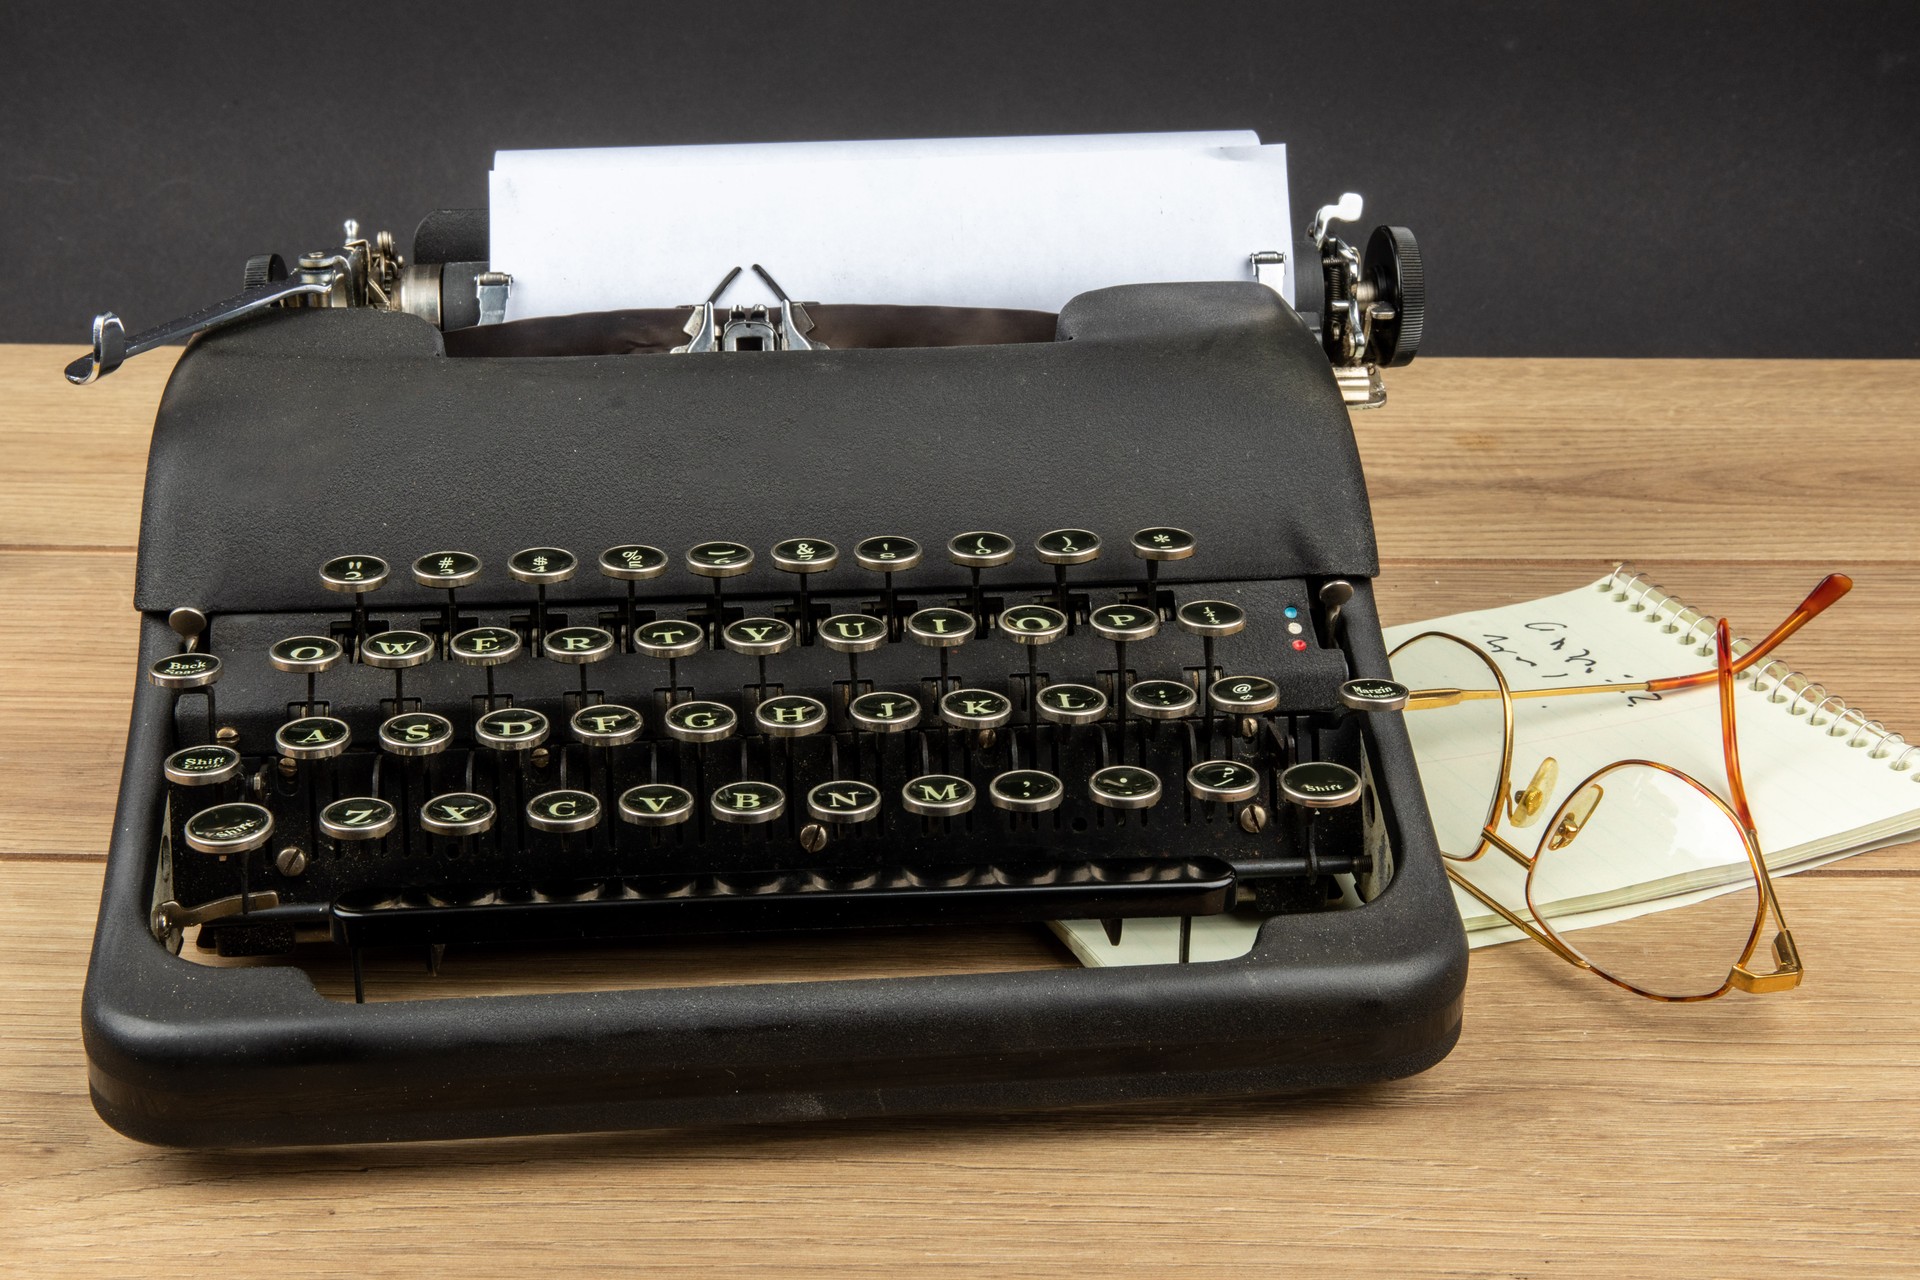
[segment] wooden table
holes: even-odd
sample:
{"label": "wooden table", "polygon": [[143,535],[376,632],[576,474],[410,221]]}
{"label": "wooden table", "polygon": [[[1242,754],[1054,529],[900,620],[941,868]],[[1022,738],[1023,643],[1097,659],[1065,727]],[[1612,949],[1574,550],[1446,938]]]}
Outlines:
{"label": "wooden table", "polygon": [[[106,1129],[89,1107],[77,1012],[134,675],[130,596],[145,437],[171,359],[149,356],[86,391],[59,380],[67,348],[0,348],[5,454],[0,473],[0,938],[0,1268],[17,1275],[123,1275],[152,1269],[253,1275],[767,1273],[884,1275],[978,1264],[995,1275],[1757,1275],[1913,1275],[1920,1211],[1920,845],[1889,849],[1783,882],[1809,974],[1797,994],[1668,1007],[1625,996],[1523,943],[1474,954],[1464,1038],[1450,1058],[1418,1079],[1302,1100],[1203,1102],[1053,1114],[923,1119],[280,1153],[190,1154],[140,1147]],[[1628,557],[1679,593],[1751,627],[1776,619],[1827,569],[1855,575],[1856,594],[1788,646],[1790,659],[1912,736],[1920,732],[1920,696],[1908,676],[1920,614],[1919,363],[1451,361],[1393,371],[1389,407],[1357,418],[1381,535],[1383,613],[1392,622],[1563,590]],[[781,978],[1063,963],[1063,953],[1038,929],[936,934],[922,944],[784,943],[753,955]],[[746,980],[735,948],[683,944],[646,953],[650,981]]]}

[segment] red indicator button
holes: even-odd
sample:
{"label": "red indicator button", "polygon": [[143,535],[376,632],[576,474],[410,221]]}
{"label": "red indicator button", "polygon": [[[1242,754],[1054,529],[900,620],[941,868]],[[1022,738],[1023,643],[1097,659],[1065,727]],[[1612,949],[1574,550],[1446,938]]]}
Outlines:
{"label": "red indicator button", "polygon": [[1296,651],[1305,651],[1308,647],[1307,640],[1296,638],[1291,642],[1292,648]]}

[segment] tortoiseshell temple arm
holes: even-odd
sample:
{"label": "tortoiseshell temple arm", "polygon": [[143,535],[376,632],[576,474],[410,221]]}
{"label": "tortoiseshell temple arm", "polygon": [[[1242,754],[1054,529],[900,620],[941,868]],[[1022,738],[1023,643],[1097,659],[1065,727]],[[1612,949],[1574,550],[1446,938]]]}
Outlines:
{"label": "tortoiseshell temple arm", "polygon": [[[1807,623],[1831,606],[1852,589],[1853,583],[1849,576],[1837,573],[1826,576],[1788,616],[1760,642],[1731,663],[1732,674],[1739,675],[1760,661]],[[1651,680],[1644,687],[1650,692],[1662,692],[1702,686],[1718,679],[1718,667],[1701,672]]]}

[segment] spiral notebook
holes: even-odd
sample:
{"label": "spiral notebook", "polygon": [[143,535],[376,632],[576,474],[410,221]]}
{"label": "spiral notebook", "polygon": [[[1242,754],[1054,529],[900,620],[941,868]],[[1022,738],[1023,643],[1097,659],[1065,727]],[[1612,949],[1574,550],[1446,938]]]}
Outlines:
{"label": "spiral notebook", "polygon": [[[1590,585],[1535,601],[1386,628],[1389,648],[1425,630],[1440,630],[1471,640],[1493,654],[1515,694],[1514,776],[1522,780],[1548,754],[1558,759],[1562,789],[1609,762],[1630,757],[1653,758],[1690,773],[1725,797],[1717,700],[1710,690],[1529,700],[1525,692],[1574,683],[1628,682],[1709,669],[1715,617],[1680,600],[1624,565]],[[1741,678],[1735,701],[1741,761],[1764,854],[1773,872],[1790,873],[1912,838],[1920,831],[1920,748],[1809,676],[1771,659]],[[1738,867],[1677,883],[1660,878],[1657,863],[1626,860],[1610,867],[1611,880],[1585,886],[1580,898],[1553,912],[1557,929],[1577,929],[1680,906],[1734,887]],[[1448,717],[1415,714],[1407,717],[1430,808],[1442,829],[1484,815],[1487,798],[1469,778],[1485,776],[1478,744],[1448,740]],[[1177,921],[1128,921],[1116,947],[1096,921],[1065,922],[1056,929],[1084,964],[1164,963],[1177,957]],[[1205,961],[1242,954],[1251,946],[1259,921],[1224,915],[1195,920],[1191,958]],[[1456,889],[1463,920],[1475,947],[1521,936],[1475,899]],[[1508,860],[1490,858],[1473,865],[1474,881],[1506,903],[1520,902],[1523,872]],[[1752,647],[1736,637],[1736,653]]]}

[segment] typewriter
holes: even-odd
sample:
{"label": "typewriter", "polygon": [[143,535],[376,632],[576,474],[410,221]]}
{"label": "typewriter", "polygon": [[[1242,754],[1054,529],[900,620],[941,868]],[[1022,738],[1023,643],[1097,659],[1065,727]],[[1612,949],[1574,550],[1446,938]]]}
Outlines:
{"label": "typewriter", "polygon": [[[136,584],[141,667],[83,1017],[94,1101],[111,1126],[150,1143],[215,1146],[441,1138],[1271,1093],[1405,1076],[1444,1057],[1459,1031],[1466,955],[1399,716],[1369,589],[1377,561],[1348,409],[1381,399],[1380,370],[1414,356],[1425,298],[1412,236],[1382,226],[1359,251],[1333,233],[1351,198],[1297,240],[1298,308],[1270,287],[1279,252],[1253,255],[1246,280],[1120,286],[1081,294],[1054,315],[780,301],[502,322],[510,277],[489,267],[483,213],[429,215],[405,258],[385,234],[296,260],[250,259],[238,297],[134,338],[109,314],[67,377],[84,384],[155,344],[194,334],[167,387],[152,439]],[[396,948],[455,964],[463,952],[719,934],[1095,919],[1118,939],[1131,921],[1231,914],[1263,921],[1246,956],[1126,967],[421,1000],[369,1000],[362,956]],[[324,999],[290,956],[350,956],[357,1000]],[[191,955],[283,958],[210,967]]]}

